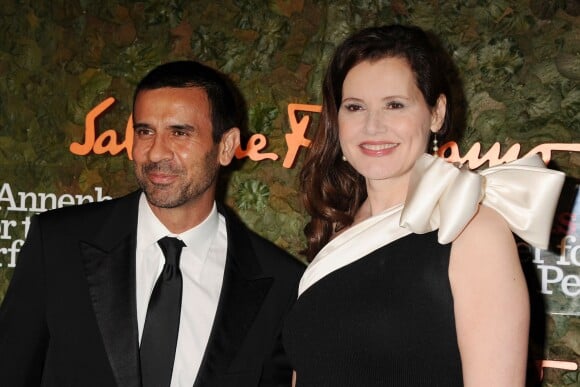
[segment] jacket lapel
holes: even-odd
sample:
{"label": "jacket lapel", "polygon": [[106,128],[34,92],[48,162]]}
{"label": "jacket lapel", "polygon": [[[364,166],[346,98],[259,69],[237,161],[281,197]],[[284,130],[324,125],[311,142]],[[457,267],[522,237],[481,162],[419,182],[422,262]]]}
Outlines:
{"label": "jacket lapel", "polygon": [[235,216],[222,206],[218,206],[218,210],[226,219],[228,243],[226,263],[221,294],[212,330],[200,368],[194,386],[208,386],[215,375],[227,372],[236,356],[272,284],[272,278],[264,276],[253,251],[250,247],[248,231]]}
{"label": "jacket lapel", "polygon": [[139,193],[138,192],[117,201],[103,224],[102,232],[91,241],[81,241],[82,258],[89,287],[89,292],[97,321],[112,370],[119,386],[140,386],[140,372],[138,352],[138,333],[136,313],[136,280],[135,271],[136,229]]}

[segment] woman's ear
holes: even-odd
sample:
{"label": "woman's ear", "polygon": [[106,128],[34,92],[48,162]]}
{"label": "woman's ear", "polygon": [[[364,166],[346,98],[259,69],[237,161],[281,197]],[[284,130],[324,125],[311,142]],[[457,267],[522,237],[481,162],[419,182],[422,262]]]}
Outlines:
{"label": "woman's ear", "polygon": [[445,118],[446,112],[446,104],[447,100],[445,95],[441,94],[438,98],[435,106],[432,112],[431,119],[431,131],[436,134],[441,128],[443,124]]}
{"label": "woman's ear", "polygon": [[231,128],[223,134],[219,146],[219,150],[218,159],[221,165],[225,166],[229,165],[235,154],[236,149],[240,146],[240,130],[236,127]]}

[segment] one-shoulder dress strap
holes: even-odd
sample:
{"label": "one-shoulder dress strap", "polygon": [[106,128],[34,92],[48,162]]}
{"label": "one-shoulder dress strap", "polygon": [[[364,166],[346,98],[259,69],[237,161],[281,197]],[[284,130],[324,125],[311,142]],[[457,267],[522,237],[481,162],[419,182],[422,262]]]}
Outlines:
{"label": "one-shoulder dress strap", "polygon": [[407,197],[401,216],[400,225],[418,234],[438,230],[438,239],[441,244],[452,242],[459,235],[476,213],[480,203],[497,211],[506,221],[513,232],[531,245],[541,248],[547,248],[549,241],[551,225],[558,200],[565,178],[565,173],[547,168],[538,154],[504,164],[488,168],[479,172],[472,172],[465,168],[458,168],[440,158],[425,154],[417,161],[413,170]]}
{"label": "one-shoulder dress strap", "polygon": [[320,251],[304,273],[299,286],[299,295],[326,275],[363,257],[380,247],[412,233],[421,234],[438,230],[438,243],[445,244],[453,242],[475,215],[480,204],[493,208],[505,219],[512,231],[534,247],[547,248],[551,225],[559,196],[565,179],[564,173],[546,168],[539,154],[476,172],[455,166],[441,158],[425,154],[414,164],[405,203],[374,216],[350,228],[331,241]]}

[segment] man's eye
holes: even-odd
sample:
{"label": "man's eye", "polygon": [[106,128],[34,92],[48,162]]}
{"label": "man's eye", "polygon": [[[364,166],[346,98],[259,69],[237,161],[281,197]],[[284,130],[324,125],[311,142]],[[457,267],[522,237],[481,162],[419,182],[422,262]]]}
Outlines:
{"label": "man's eye", "polygon": [[145,128],[137,128],[135,131],[136,134],[140,136],[145,136],[150,134],[153,132],[149,129]]}

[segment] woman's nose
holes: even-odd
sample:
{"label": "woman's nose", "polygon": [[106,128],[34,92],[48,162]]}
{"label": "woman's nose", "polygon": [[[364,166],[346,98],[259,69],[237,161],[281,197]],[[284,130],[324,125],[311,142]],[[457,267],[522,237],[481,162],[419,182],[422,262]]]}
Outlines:
{"label": "woman's nose", "polygon": [[387,118],[382,110],[376,111],[378,110],[369,110],[366,121],[365,126],[365,131],[370,134],[374,134],[384,132],[387,130]]}

